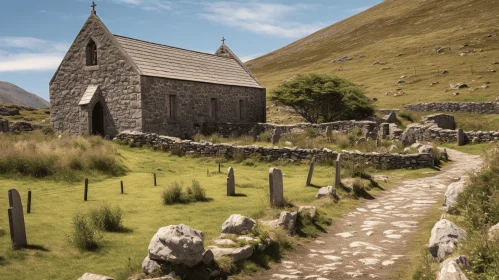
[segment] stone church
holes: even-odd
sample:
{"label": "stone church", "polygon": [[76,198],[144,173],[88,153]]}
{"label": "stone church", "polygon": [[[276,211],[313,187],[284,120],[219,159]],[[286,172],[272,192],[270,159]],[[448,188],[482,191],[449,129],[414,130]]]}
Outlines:
{"label": "stone church", "polygon": [[266,90],[250,71],[226,45],[222,39],[222,44],[215,54],[208,54],[130,38],[112,34],[96,14],[94,3],[93,10],[71,46],[50,82],[50,103],[51,125],[55,130],[75,134],[94,134],[112,137],[124,130],[156,133],[163,135],[182,137],[190,137],[198,131],[202,131],[204,123],[253,123],[266,121]]}

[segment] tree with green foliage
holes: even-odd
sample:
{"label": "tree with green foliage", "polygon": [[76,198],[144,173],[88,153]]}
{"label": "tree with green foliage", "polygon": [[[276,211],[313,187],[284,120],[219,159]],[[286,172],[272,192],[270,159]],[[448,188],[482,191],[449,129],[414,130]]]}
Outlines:
{"label": "tree with green foliage", "polygon": [[289,81],[285,82],[271,92],[271,100],[283,105],[290,106],[307,121],[313,123],[317,123],[330,122],[342,120],[363,119],[374,115],[374,110],[372,103],[360,90],[355,84],[340,78],[317,74],[310,74],[308,75],[300,75]]}

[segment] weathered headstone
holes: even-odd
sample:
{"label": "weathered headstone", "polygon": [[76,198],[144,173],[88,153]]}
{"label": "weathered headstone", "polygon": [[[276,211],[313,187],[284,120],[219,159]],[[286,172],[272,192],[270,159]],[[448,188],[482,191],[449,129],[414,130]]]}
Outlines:
{"label": "weathered headstone", "polygon": [[10,189],[8,192],[9,202],[9,206],[8,213],[10,229],[11,237],[14,249],[21,249],[27,245],[25,226],[22,203],[19,193],[16,189]]}
{"label": "weathered headstone", "polygon": [[458,129],[457,134],[458,146],[462,146],[465,145],[465,139],[464,130],[462,129]]}
{"label": "weathered headstone", "polygon": [[325,136],[328,140],[332,135],[332,134],[330,126],[327,126],[326,129],[325,134]]}
{"label": "weathered headstone", "polygon": [[234,196],[235,194],[235,182],[234,171],[232,167],[229,167],[228,171],[227,184],[227,196]]}
{"label": "weathered headstone", "polygon": [[279,128],[277,128],[273,130],[272,139],[271,138],[272,144],[274,144],[278,143],[281,137],[281,132]]}
{"label": "weathered headstone", "polygon": [[316,159],[315,157],[312,157],[309,170],[306,183],[306,186],[310,186],[311,184],[311,182],[314,170]]}
{"label": "weathered headstone", "polygon": [[341,154],[342,153],[338,154],[336,161],[336,165],[335,182],[335,188],[337,188],[341,186]]}
{"label": "weathered headstone", "polygon": [[283,182],[282,173],[280,169],[276,168],[270,168],[269,172],[269,176],[270,198],[270,202],[271,206],[279,207],[283,207],[284,205],[283,186]]}

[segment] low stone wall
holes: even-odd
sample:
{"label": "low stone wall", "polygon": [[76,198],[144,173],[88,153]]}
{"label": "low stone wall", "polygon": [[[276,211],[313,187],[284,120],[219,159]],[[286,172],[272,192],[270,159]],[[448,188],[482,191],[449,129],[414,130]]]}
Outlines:
{"label": "low stone wall", "polygon": [[215,133],[217,133],[225,137],[234,136],[251,135],[251,131],[254,130],[258,134],[267,131],[272,131],[275,129],[279,129],[283,133],[290,133],[294,130],[298,130],[315,129],[318,134],[325,134],[327,126],[332,131],[341,131],[350,132],[355,128],[360,129],[364,137],[376,138],[378,134],[378,125],[372,121],[359,121],[352,120],[348,121],[341,121],[317,124],[306,123],[302,123],[290,125],[283,125],[267,123],[248,124],[226,123],[211,123],[207,122],[203,123],[202,133],[208,135]]}
{"label": "low stone wall", "polygon": [[[280,147],[265,147],[253,145],[247,146],[239,146],[227,144],[213,144],[209,142],[195,142],[178,138],[154,134],[135,132],[122,132],[116,136],[116,139],[130,143],[131,142],[141,145],[148,145],[159,148],[166,151],[173,150],[178,150],[188,154],[192,154],[210,156],[221,156],[229,158],[233,158],[236,153],[244,153],[245,157],[249,157],[254,154],[259,154],[268,161],[286,160],[293,161],[299,161],[309,159],[314,156],[318,159],[332,161],[336,160],[338,152],[327,149],[304,149]],[[416,169],[428,167],[433,167],[433,158],[431,154],[411,154],[407,155],[395,154],[388,154],[368,153],[341,151],[342,159],[346,161],[360,161],[368,163],[378,168],[397,169]]]}
{"label": "low stone wall", "polygon": [[8,120],[7,120],[0,118],[0,132],[9,132],[9,124]]}
{"label": "low stone wall", "polygon": [[419,112],[457,112],[466,113],[489,114],[499,114],[499,103],[495,102],[433,102],[431,103],[425,103],[409,104],[404,106],[404,108],[410,111]]}
{"label": "low stone wall", "polygon": [[[433,124],[410,124],[402,135],[402,141],[406,146],[415,143],[416,141],[423,142],[457,143],[458,141],[457,136],[458,130],[443,129],[438,127]],[[499,131],[464,131],[464,135],[465,145],[473,142],[478,143],[485,143],[499,140]]]}

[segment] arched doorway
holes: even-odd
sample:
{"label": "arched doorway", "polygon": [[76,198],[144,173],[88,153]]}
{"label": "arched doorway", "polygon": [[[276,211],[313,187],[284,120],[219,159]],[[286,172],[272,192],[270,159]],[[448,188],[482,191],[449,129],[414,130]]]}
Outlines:
{"label": "arched doorway", "polygon": [[92,134],[95,135],[99,135],[104,136],[104,111],[102,106],[100,102],[96,103],[92,111]]}

